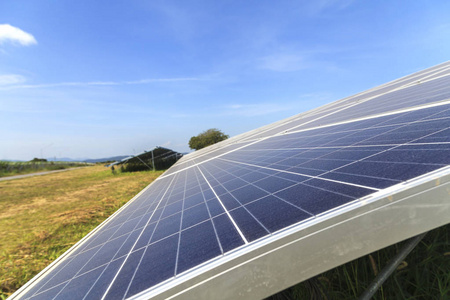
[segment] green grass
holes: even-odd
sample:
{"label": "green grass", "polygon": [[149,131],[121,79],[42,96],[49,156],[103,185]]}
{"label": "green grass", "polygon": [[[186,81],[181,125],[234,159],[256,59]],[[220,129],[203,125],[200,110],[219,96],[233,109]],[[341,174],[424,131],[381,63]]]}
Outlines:
{"label": "green grass", "polygon": [[[450,299],[450,224],[429,232],[425,237],[386,281],[372,299],[378,300],[397,299],[437,299],[446,300]],[[305,282],[299,284],[267,299],[294,299],[298,300],[323,299],[357,299],[365,291],[376,275],[401,248],[404,241],[370,254],[319,275]]]}
{"label": "green grass", "polygon": [[144,172],[112,174],[111,170],[101,166],[94,166],[65,172],[8,181],[0,182],[0,298],[11,294],[68,249],[162,173],[149,171]]}
{"label": "green grass", "polygon": [[79,162],[18,162],[0,161],[0,177],[12,176],[26,174],[47,171],[60,170],[70,168],[86,166],[93,166],[89,163]]}

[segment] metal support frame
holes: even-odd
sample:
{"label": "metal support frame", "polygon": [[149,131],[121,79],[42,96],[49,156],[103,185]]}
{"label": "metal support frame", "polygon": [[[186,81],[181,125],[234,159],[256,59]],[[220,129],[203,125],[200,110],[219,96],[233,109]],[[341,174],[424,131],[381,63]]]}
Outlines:
{"label": "metal support frame", "polygon": [[155,171],[154,157],[154,153],[152,149],[151,153],[152,155],[152,163],[153,171]]}
{"label": "metal support frame", "polygon": [[[142,159],[137,156],[132,156],[136,158],[137,158],[150,169],[152,168],[146,164]],[[153,155],[153,150],[152,152],[152,157]],[[154,171],[154,167],[153,165],[153,169]]]}
{"label": "metal support frame", "polygon": [[367,300],[371,299],[376,292],[386,280],[396,269],[405,258],[417,245],[424,237],[428,233],[426,232],[409,239],[403,247],[400,252],[395,255],[389,262],[380,272],[364,293],[360,296],[359,300]]}

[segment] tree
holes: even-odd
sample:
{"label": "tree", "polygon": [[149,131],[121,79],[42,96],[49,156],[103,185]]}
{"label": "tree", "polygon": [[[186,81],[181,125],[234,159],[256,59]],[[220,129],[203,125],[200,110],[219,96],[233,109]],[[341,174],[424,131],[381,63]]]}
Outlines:
{"label": "tree", "polygon": [[196,136],[191,137],[189,141],[189,147],[192,149],[198,150],[208,146],[227,139],[230,137],[219,130],[214,128],[205,131]]}
{"label": "tree", "polygon": [[34,159],[29,162],[47,162],[47,159],[41,158],[32,158]]}

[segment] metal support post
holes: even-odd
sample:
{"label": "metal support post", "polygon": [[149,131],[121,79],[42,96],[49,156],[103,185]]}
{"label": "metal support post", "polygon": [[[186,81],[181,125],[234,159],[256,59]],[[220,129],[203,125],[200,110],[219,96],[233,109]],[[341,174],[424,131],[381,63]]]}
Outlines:
{"label": "metal support post", "polygon": [[368,300],[372,298],[372,297],[385,281],[395,270],[398,266],[404,259],[417,245],[423,238],[427,232],[426,232],[408,240],[404,246],[389,262],[380,272],[365,292],[361,295],[360,300]]}
{"label": "metal support post", "polygon": [[151,151],[152,157],[152,161],[153,171],[155,171],[154,156],[153,150]]}

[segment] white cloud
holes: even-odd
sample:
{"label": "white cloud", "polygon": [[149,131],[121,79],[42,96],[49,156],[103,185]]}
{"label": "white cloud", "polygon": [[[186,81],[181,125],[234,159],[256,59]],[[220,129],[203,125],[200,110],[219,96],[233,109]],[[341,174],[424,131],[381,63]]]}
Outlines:
{"label": "white cloud", "polygon": [[15,44],[19,44],[23,46],[27,46],[32,45],[37,43],[36,39],[30,34],[16,27],[12,26],[8,24],[0,24],[0,44],[2,44],[8,42]]}
{"label": "white cloud", "polygon": [[20,75],[12,74],[9,74],[5,75],[0,75],[0,87],[3,86],[9,86],[23,83],[24,81],[25,83],[25,77],[24,77]]}
{"label": "white cloud", "polygon": [[38,84],[32,84],[24,85],[18,84],[14,85],[2,86],[1,81],[0,82],[0,90],[23,89],[51,88],[56,87],[77,87],[100,86],[112,86],[135,85],[141,85],[155,83],[170,83],[175,82],[198,81],[203,79],[192,77],[183,77],[181,78],[160,78],[146,79],[131,81],[104,81],[82,82],[62,82],[58,83]]}

